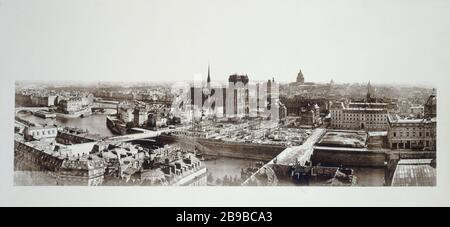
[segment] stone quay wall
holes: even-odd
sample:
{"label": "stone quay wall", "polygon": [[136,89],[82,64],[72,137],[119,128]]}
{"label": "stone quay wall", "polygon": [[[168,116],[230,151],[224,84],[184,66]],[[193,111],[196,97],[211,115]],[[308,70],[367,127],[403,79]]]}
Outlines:
{"label": "stone quay wall", "polygon": [[95,142],[96,140],[88,137],[84,135],[78,135],[71,133],[64,132],[62,131],[58,131],[58,134],[56,139],[58,143],[69,145],[72,144],[80,144],[92,142]]}
{"label": "stone quay wall", "polygon": [[313,154],[311,160],[314,165],[320,164],[326,166],[339,166],[341,165],[351,167],[384,167],[387,159],[387,156],[385,152],[369,151],[355,151],[342,149],[336,150],[319,149],[315,149]]}
{"label": "stone quay wall", "polygon": [[313,165],[320,163],[323,165],[339,166],[341,165],[351,167],[385,167],[393,159],[436,159],[436,152],[422,152],[400,151],[376,150],[361,151],[347,150],[345,148],[334,150],[323,149],[319,148],[315,148],[313,154],[311,158]]}
{"label": "stone quay wall", "polygon": [[63,163],[62,159],[55,157],[40,150],[27,145],[18,141],[14,141],[14,169],[17,171],[48,171],[55,172],[59,170]]}
{"label": "stone quay wall", "polygon": [[190,149],[194,149],[194,147],[205,155],[212,156],[216,156],[248,159],[264,161],[269,161],[271,160],[284,150],[287,148],[285,146],[277,145],[258,144],[254,144],[234,142],[227,142],[211,140],[210,139],[185,137],[184,136],[166,135],[161,135],[157,137],[157,142],[163,144],[178,144],[182,146]]}

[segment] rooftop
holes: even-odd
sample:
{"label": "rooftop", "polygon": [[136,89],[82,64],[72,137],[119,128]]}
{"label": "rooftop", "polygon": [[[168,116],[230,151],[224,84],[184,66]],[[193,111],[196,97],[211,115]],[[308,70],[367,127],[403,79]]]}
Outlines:
{"label": "rooftop", "polygon": [[382,108],[359,108],[354,107],[350,108],[345,108],[345,110],[356,111],[378,111],[382,112],[380,111],[386,111],[387,113],[387,110]]}
{"label": "rooftop", "polygon": [[387,136],[388,134],[388,132],[386,131],[375,131],[371,132],[368,132],[369,137],[383,136]]}
{"label": "rooftop", "polygon": [[57,127],[52,125],[46,125],[44,126],[38,126],[28,127],[29,130],[35,130],[50,129],[57,129]]}
{"label": "rooftop", "polygon": [[350,101],[349,106],[354,106],[352,105],[357,106],[387,106],[390,104],[386,103],[378,103],[362,102],[351,102]]}
{"label": "rooftop", "polygon": [[432,160],[430,159],[413,159],[409,160],[400,160],[395,171],[392,182],[392,186],[398,187],[403,186],[436,186],[436,169],[431,166]]}
{"label": "rooftop", "polygon": [[362,131],[356,131],[332,130],[334,131],[329,131],[325,133],[325,134],[319,141],[316,145],[320,146],[331,147],[337,147],[360,148],[364,148],[366,145],[368,136],[366,132]]}
{"label": "rooftop", "polygon": [[392,123],[431,123],[436,122],[436,118],[427,119],[421,118],[410,119],[406,118],[402,118],[395,114],[389,114],[388,117],[389,122]]}

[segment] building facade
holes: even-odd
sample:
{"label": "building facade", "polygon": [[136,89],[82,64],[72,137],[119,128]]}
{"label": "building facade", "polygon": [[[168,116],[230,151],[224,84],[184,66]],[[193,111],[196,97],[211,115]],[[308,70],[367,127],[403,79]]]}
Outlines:
{"label": "building facade", "polygon": [[387,119],[388,109],[383,107],[388,105],[387,104],[377,103],[376,105],[372,105],[372,103],[351,103],[346,106],[341,102],[337,102],[332,105],[330,109],[331,121],[331,127],[338,129],[360,130],[375,131],[384,131],[388,130],[388,121]]}
{"label": "building facade", "polygon": [[125,123],[133,122],[134,120],[134,112],[132,108],[123,107],[119,107],[118,110],[118,115],[119,119]]}
{"label": "building facade", "polygon": [[401,149],[424,150],[429,150],[433,151],[436,150],[436,119],[401,119],[396,115],[389,115],[388,118],[389,124],[388,139],[389,145],[391,149]]}
{"label": "building facade", "polygon": [[229,97],[231,101],[232,107],[232,114],[236,117],[248,117],[250,113],[249,96],[249,79],[247,75],[241,75],[235,74],[229,76],[229,86],[230,94],[227,94],[227,98]]}
{"label": "building facade", "polygon": [[31,105],[36,106],[40,106],[47,107],[54,106],[56,102],[57,96],[53,96],[52,95],[48,96],[31,96]]}
{"label": "building facade", "polygon": [[136,108],[134,112],[133,111],[134,117],[134,125],[137,126],[141,126],[147,123],[148,119],[148,111],[144,108]]}
{"label": "building facade", "polygon": [[72,98],[74,99],[64,100],[60,101],[60,107],[64,113],[69,114],[73,114],[78,112],[82,110],[82,104],[81,99],[76,98]]}
{"label": "building facade", "polygon": [[318,105],[313,105],[307,108],[302,108],[300,112],[300,124],[302,125],[306,125],[315,127],[320,125],[321,124],[320,109]]}
{"label": "building facade", "polygon": [[24,130],[24,138],[27,140],[33,140],[50,139],[54,139],[57,137],[58,131],[56,127],[52,126],[38,126],[34,127],[26,127]]}

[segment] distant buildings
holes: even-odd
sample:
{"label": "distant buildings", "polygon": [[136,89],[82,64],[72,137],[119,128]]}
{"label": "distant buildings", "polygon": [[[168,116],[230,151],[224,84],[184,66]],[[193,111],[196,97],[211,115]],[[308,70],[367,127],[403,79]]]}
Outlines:
{"label": "distant buildings", "polygon": [[367,86],[367,90],[366,101],[369,103],[374,103],[376,102],[376,98],[372,96],[373,89],[371,84],[369,80],[369,82]]}
{"label": "distant buildings", "polygon": [[287,94],[291,96],[314,90],[317,86],[315,83],[309,82],[305,82],[305,78],[301,70],[300,70],[297,76],[296,81],[289,84]]}
{"label": "distant buildings", "polygon": [[307,125],[316,127],[317,126],[321,125],[322,121],[321,120],[320,113],[320,109],[318,105],[313,105],[306,108],[302,108],[300,112],[300,124],[303,125]]}
{"label": "distant buildings", "polygon": [[133,113],[134,119],[134,124],[137,128],[137,126],[142,126],[146,124],[148,120],[148,111],[144,108],[136,108]]}
{"label": "distant buildings", "polygon": [[46,107],[55,106],[56,104],[57,96],[53,95],[49,95],[51,96],[31,96],[31,104],[34,106],[42,106]]}
{"label": "distant buildings", "polygon": [[[194,106],[188,110],[193,112],[190,116],[196,116],[201,115],[201,119],[211,117],[209,118],[237,119],[259,117],[282,120],[286,115],[286,108],[283,104],[279,102],[279,93],[277,90],[279,86],[275,80],[270,80],[266,83],[251,83],[248,75],[233,74],[229,76],[227,87],[213,87],[211,84],[211,77],[209,67],[208,70],[208,76],[206,85],[198,86],[192,86],[190,89],[189,97],[190,102]],[[278,112],[273,110],[271,107],[277,108]],[[196,111],[202,113],[194,113]]]}
{"label": "distant buildings", "polygon": [[287,115],[288,119],[296,121],[294,122],[294,126],[295,125],[316,127],[322,124],[321,109],[317,103],[321,103],[320,99],[316,101],[312,100],[306,100],[294,98],[290,99],[284,99],[283,102],[287,109]]}
{"label": "distant buildings", "polygon": [[72,99],[64,100],[60,101],[60,107],[62,111],[63,112],[67,114],[75,114],[82,110],[83,109],[82,102],[81,98],[70,98]]}
{"label": "distant buildings", "polygon": [[410,111],[410,116],[414,117],[415,118],[423,118],[424,116],[424,106],[420,105],[416,106],[411,106]]}
{"label": "distant buildings", "polygon": [[134,113],[133,109],[126,109],[120,108],[119,116],[122,121],[126,123],[133,122],[134,122]]}
{"label": "distant buildings", "polygon": [[54,95],[33,94],[22,94],[18,93],[20,94],[16,94],[16,104],[24,106],[32,106],[45,107],[49,107],[57,105],[58,100],[58,96]]}
{"label": "distant buildings", "polygon": [[[129,130],[134,127],[148,128],[152,128],[166,126],[170,117],[166,113],[163,107],[154,104],[150,105],[141,102],[137,102],[133,103],[126,101],[122,101],[117,106],[117,116],[108,116],[108,127],[110,128],[118,134],[125,134]],[[173,123],[175,121],[180,119],[172,119],[169,123]]]}
{"label": "distant buildings", "polygon": [[66,114],[75,115],[73,114],[90,113],[91,111],[91,107],[94,101],[94,98],[92,94],[90,94],[86,96],[77,95],[79,96],[72,96],[68,98],[60,98],[63,100],[60,100],[58,105],[61,111]]}
{"label": "distant buildings", "polygon": [[297,75],[296,82],[291,83],[290,85],[295,86],[313,86],[316,84],[312,82],[305,82],[305,78],[300,68],[298,75],[297,73]]}
{"label": "distant buildings", "polygon": [[16,99],[15,101],[17,106],[28,107],[58,107],[58,112],[73,115],[89,114],[91,112],[90,109],[94,101],[94,95],[88,92],[70,91],[55,90],[39,89],[25,89],[16,92]]}
{"label": "distant buildings", "polygon": [[424,116],[424,106],[422,105],[412,104],[411,101],[406,100],[403,100],[399,101],[397,112],[400,116],[404,117],[423,118]]}
{"label": "distant buildings", "polygon": [[229,76],[228,83],[229,81],[229,88],[233,88],[231,89],[233,90],[229,89],[232,93],[227,96],[231,98],[231,102],[233,107],[233,115],[237,117],[249,117],[250,110],[249,101],[249,79],[247,75],[241,75],[236,74]]}
{"label": "distant buildings", "polygon": [[134,113],[133,115],[134,110],[130,106],[122,105],[124,104],[119,104],[118,106],[117,115],[120,120],[125,123],[133,122],[134,120]]}
{"label": "distant buildings", "polygon": [[166,103],[170,102],[170,91],[169,87],[159,86],[156,85],[150,88],[146,87],[117,88],[99,89],[92,94],[97,98],[101,98],[105,100],[123,100],[121,101],[127,100],[131,101],[133,100],[146,101],[153,102]]}
{"label": "distant buildings", "polygon": [[405,117],[410,115],[411,113],[412,103],[410,101],[403,99],[398,101],[398,109],[397,113],[401,116],[405,116]]}

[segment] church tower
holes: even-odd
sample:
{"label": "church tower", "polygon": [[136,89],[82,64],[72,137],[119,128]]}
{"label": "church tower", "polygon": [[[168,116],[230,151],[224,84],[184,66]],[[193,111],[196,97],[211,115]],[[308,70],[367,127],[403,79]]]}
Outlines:
{"label": "church tower", "polygon": [[433,89],[433,91],[431,95],[429,97],[427,101],[424,106],[424,112],[425,118],[435,118],[437,114],[437,110],[436,105],[437,107],[436,93],[436,89]]}
{"label": "church tower", "polygon": [[371,84],[369,80],[367,87],[367,89],[366,102],[368,103],[372,102],[373,97],[372,96],[372,89],[373,91]]}

